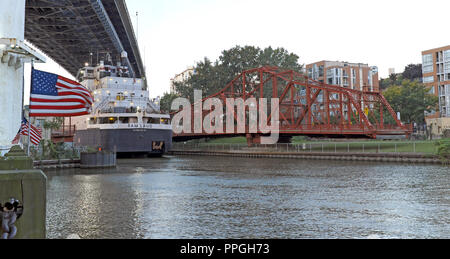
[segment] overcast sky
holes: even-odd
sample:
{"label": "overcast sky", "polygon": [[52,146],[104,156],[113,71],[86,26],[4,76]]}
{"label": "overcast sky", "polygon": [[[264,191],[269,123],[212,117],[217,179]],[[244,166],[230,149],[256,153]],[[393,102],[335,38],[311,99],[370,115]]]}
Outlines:
{"label": "overcast sky", "polygon": [[[312,0],[308,1],[290,0],[126,0],[131,17],[138,33],[141,51],[145,61],[151,96],[156,97],[169,91],[170,79],[176,74],[206,57],[214,60],[218,58],[223,50],[239,45],[252,45],[262,47],[283,47],[299,56],[302,64],[325,60],[367,63],[372,66],[379,66],[380,77],[387,77],[389,68],[395,68],[397,72],[402,72],[405,66],[412,63],[421,63],[421,52],[428,49],[450,45],[449,20],[450,1],[446,0],[409,1],[389,0],[366,1],[362,0]],[[37,68],[52,71],[60,71],[64,75],[68,75],[50,62]],[[138,10],[139,18],[135,18]]]}

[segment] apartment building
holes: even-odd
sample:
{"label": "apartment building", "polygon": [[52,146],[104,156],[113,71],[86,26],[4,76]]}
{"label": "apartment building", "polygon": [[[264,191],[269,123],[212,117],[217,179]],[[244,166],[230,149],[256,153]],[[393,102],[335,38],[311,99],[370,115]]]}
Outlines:
{"label": "apartment building", "polygon": [[327,84],[339,86],[362,91],[376,92],[380,92],[379,80],[378,67],[360,63],[338,62],[340,61],[320,61],[306,66],[306,70],[308,77],[314,80],[322,82]]}
{"label": "apartment building", "polygon": [[389,76],[392,75],[396,74],[395,69],[396,68],[391,68],[388,70]]}
{"label": "apartment building", "polygon": [[431,93],[439,97],[439,104],[440,110],[427,115],[428,118],[450,118],[450,44],[449,46],[428,50],[422,52],[423,64],[423,83],[431,88]]}
{"label": "apartment building", "polygon": [[190,67],[183,71],[183,72],[176,75],[175,76],[175,77],[171,79],[171,82],[170,93],[175,94],[177,93],[175,85],[176,82],[183,82],[187,80],[193,75],[195,74],[195,69],[194,67]]}

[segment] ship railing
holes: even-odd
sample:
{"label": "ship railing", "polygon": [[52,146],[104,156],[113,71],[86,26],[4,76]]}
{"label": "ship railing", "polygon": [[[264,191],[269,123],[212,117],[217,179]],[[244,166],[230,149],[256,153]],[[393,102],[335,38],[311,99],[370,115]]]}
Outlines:
{"label": "ship railing", "polygon": [[111,98],[105,98],[101,103],[96,106],[95,105],[95,110],[100,110],[104,108],[107,104],[109,104]]}
{"label": "ship railing", "polygon": [[52,137],[63,137],[72,136],[74,135],[76,130],[76,126],[74,125],[68,125],[66,126],[62,126],[61,128],[52,130]]}

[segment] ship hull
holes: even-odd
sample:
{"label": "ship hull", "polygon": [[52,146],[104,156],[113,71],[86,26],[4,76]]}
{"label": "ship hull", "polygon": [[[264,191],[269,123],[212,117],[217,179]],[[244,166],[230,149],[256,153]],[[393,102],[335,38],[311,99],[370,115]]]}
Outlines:
{"label": "ship hull", "polygon": [[93,148],[97,150],[99,149],[116,152],[119,154],[147,154],[153,156],[160,156],[169,151],[172,145],[172,130],[144,129],[88,129],[86,130],[82,130],[76,131],[74,138],[74,145],[76,146]]}

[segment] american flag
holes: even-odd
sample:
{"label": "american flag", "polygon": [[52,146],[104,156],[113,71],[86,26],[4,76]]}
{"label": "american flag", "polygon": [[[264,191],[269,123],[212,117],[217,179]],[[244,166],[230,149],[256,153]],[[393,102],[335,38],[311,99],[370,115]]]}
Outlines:
{"label": "american flag", "polygon": [[[42,139],[42,129],[38,128],[37,128],[31,124],[30,125],[26,119],[23,119],[22,123],[21,128],[20,134],[24,136],[28,136],[29,132],[31,132],[30,137],[30,141],[35,145],[39,145]],[[28,129],[31,128],[31,130]]]}
{"label": "american flag", "polygon": [[30,107],[30,117],[72,117],[86,115],[90,113],[90,110],[93,103],[93,98],[90,92],[83,86],[76,82],[58,75],[33,69],[32,71]]}
{"label": "american flag", "polygon": [[20,129],[18,133],[12,142],[13,145],[15,145],[19,144],[21,135],[21,131]]}

